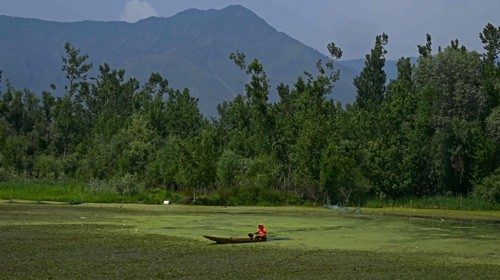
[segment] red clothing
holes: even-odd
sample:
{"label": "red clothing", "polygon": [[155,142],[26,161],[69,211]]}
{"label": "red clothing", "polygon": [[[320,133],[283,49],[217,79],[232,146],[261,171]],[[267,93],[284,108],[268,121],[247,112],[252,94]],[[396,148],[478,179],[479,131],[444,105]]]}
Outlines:
{"label": "red clothing", "polygon": [[262,237],[266,237],[267,231],[265,227],[259,227],[258,230],[257,235],[258,233],[258,236]]}

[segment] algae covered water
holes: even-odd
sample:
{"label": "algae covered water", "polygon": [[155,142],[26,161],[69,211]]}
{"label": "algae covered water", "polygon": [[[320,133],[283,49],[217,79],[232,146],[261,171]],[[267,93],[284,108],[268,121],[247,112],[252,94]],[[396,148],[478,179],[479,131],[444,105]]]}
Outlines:
{"label": "algae covered water", "polygon": [[[498,212],[490,212],[488,221],[469,219],[458,220],[449,218],[425,218],[406,215],[398,216],[374,213],[363,210],[358,213],[338,212],[320,208],[280,207],[215,207],[93,204],[73,206],[68,205],[16,204],[0,202],[0,253],[7,258],[0,258],[0,263],[5,277],[12,279],[69,277],[74,278],[104,277],[109,278],[125,277],[132,278],[205,278],[234,279],[235,275],[243,279],[254,279],[256,274],[262,278],[293,279],[301,277],[321,279],[339,277],[347,279],[376,278],[420,279],[425,278],[454,279],[460,278],[477,279],[496,279],[500,272]],[[214,246],[201,235],[244,236],[262,222],[266,224],[271,242]]]}

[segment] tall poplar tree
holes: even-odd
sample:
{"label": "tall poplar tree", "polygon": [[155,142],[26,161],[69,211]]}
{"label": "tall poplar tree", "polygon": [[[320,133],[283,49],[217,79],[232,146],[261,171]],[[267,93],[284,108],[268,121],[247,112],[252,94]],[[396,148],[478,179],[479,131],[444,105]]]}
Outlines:
{"label": "tall poplar tree", "polygon": [[383,69],[385,62],[385,58],[384,56],[387,52],[384,47],[388,42],[388,35],[384,33],[375,37],[375,45],[370,54],[366,55],[365,65],[359,76],[355,77],[354,84],[357,89],[357,94],[356,103],[362,108],[369,109],[379,105],[385,97],[386,89],[386,75]]}

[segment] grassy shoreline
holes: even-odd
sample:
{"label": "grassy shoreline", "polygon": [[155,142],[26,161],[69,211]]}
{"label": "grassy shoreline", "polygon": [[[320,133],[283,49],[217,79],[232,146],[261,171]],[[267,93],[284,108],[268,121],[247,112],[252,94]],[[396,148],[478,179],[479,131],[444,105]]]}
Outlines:
{"label": "grassy shoreline", "polygon": [[[0,200],[21,200],[67,202],[71,204],[92,203],[124,203],[161,204],[165,199],[175,203],[203,205],[221,205],[219,200],[214,198],[218,194],[202,195],[193,203],[189,196],[178,193],[170,192],[164,189],[141,189],[135,192],[123,193],[118,192],[115,187],[105,183],[95,184],[86,184],[79,182],[54,182],[32,181],[21,181],[17,182],[0,182]],[[398,213],[398,209],[425,209],[427,210],[409,214],[428,216],[434,210],[452,211],[457,210],[468,210],[476,212],[487,211],[500,212],[500,204],[467,197],[434,197],[422,198],[385,201],[374,199],[367,202],[362,208],[371,209],[380,209],[379,213],[385,214],[389,208],[394,213]],[[267,206],[285,206],[289,205],[320,206],[313,203],[296,199],[285,199],[281,202],[271,201],[257,201],[248,205]],[[476,217],[481,218],[479,213]],[[247,205],[243,203],[238,205]]]}
{"label": "grassy shoreline", "polygon": [[[458,220],[471,221],[480,221],[500,223],[500,211],[495,211],[491,210],[487,211],[453,210],[439,209],[421,209],[401,207],[367,208],[369,207],[356,208],[350,207],[335,209],[331,209],[319,206],[223,206],[185,205],[179,204],[167,205],[150,205],[123,203],[83,203],[79,206],[74,204],[74,207],[82,207],[107,208],[112,209],[116,208],[134,210],[142,210],[146,208],[152,212],[161,212],[166,210],[176,212],[191,212],[200,209],[200,211],[211,213],[222,213],[226,212],[237,213],[244,213],[250,211],[256,212],[287,213],[291,213],[297,211],[309,212],[314,215],[325,215],[360,216],[382,216],[382,215],[399,217],[414,218]],[[0,204],[37,204],[60,205],[71,205],[67,202],[53,201],[44,201],[22,200],[18,199],[10,200],[4,200],[0,199]]]}
{"label": "grassy shoreline", "polygon": [[80,182],[51,182],[37,181],[33,182],[27,181],[25,182],[22,181],[18,182],[0,182],[0,199],[9,200],[53,201],[58,202],[67,202],[71,204],[92,203],[132,203],[155,204],[161,204],[168,193],[164,190],[148,190],[132,193],[120,193],[113,189],[105,186],[98,188],[93,187],[89,184],[84,184]]}
{"label": "grassy shoreline", "polygon": [[377,215],[388,215],[421,218],[445,219],[464,220],[478,220],[485,221],[500,222],[500,211],[496,210],[481,211],[463,210],[432,209],[404,208],[406,207],[386,207],[382,208],[362,208],[364,211],[364,213],[369,213]]}

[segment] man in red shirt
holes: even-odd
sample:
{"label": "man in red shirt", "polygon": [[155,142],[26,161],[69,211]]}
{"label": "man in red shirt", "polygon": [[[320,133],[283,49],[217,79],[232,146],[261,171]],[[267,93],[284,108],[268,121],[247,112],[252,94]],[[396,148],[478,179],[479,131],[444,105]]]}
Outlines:
{"label": "man in red shirt", "polygon": [[255,234],[258,236],[255,236],[255,239],[265,239],[263,240],[267,239],[266,234],[267,234],[267,230],[262,223],[258,225],[258,230]]}

